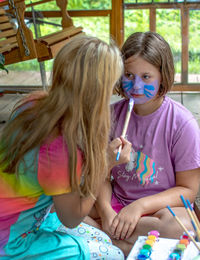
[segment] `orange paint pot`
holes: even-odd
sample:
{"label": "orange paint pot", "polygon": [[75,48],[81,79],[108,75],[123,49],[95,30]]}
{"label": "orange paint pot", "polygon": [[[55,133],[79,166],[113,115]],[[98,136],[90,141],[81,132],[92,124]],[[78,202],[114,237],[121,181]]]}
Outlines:
{"label": "orange paint pot", "polygon": [[187,247],[189,244],[190,243],[188,239],[181,239],[179,242],[179,244],[183,244]]}

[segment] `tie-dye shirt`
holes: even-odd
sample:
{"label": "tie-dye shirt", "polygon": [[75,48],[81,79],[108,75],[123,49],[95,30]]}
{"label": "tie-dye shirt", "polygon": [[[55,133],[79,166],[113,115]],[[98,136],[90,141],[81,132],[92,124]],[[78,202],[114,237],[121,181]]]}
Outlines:
{"label": "tie-dye shirt", "polygon": [[[30,233],[38,229],[50,211],[52,203],[52,196],[60,194],[71,192],[70,184],[68,162],[68,154],[67,147],[61,135],[52,141],[32,150],[25,155],[24,160],[20,163],[18,175],[4,173],[0,167],[0,255],[4,255],[4,247],[7,243],[15,240],[16,238],[25,236]],[[82,156],[80,151],[78,151],[77,173],[80,180],[81,172]]]}
{"label": "tie-dye shirt", "polygon": [[[132,144],[133,149],[131,153],[131,159],[128,164],[118,165],[112,169],[112,175],[114,179],[113,184],[113,192],[121,204],[126,205],[142,197],[152,195],[163,191],[175,186],[175,172],[184,171],[195,169],[200,167],[200,133],[198,125],[192,114],[184,107],[179,103],[174,101],[168,97],[165,97],[163,102],[158,110],[146,116],[139,116],[133,111],[131,115],[126,137]],[[121,135],[128,105],[128,101],[122,100],[112,105],[113,111],[113,118],[114,122],[112,129],[111,140]]]}

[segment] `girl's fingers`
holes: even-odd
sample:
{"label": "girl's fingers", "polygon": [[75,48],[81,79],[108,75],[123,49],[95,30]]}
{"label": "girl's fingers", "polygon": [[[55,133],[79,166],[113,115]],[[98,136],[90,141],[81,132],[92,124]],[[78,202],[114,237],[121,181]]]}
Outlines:
{"label": "girl's fingers", "polygon": [[130,144],[125,144],[123,147],[123,151],[126,153],[130,153],[131,152],[132,144],[128,143]]}
{"label": "girl's fingers", "polygon": [[132,234],[135,228],[135,226],[136,225],[130,224],[126,235],[125,238],[126,239],[128,239]]}
{"label": "girl's fingers", "polygon": [[117,215],[113,220],[111,227],[111,233],[114,237],[115,233],[115,232],[119,222],[119,218],[118,220]]}
{"label": "girl's fingers", "polygon": [[120,237],[123,241],[124,237],[125,239],[129,230],[130,224],[129,223],[125,223],[121,232],[121,233]]}
{"label": "girl's fingers", "polygon": [[116,239],[120,239],[122,230],[123,230],[124,224],[124,222],[123,221],[119,221],[119,222],[116,228],[114,236]]}
{"label": "girl's fingers", "polygon": [[131,144],[129,141],[122,136],[120,136],[121,142],[124,144]]}
{"label": "girl's fingers", "polygon": [[122,142],[120,138],[117,138],[115,139],[111,142],[110,142],[109,146],[112,151],[116,150],[121,144],[122,146]]}

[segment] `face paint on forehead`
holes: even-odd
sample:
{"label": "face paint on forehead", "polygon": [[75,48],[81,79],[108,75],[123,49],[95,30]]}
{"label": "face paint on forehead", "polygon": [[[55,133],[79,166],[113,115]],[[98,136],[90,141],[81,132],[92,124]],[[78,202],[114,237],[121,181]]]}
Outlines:
{"label": "face paint on forehead", "polygon": [[135,104],[143,104],[145,103],[154,97],[155,97],[158,91],[159,87],[158,81],[156,80],[150,83],[146,83],[137,75],[136,74],[134,80],[131,80],[127,79],[124,75],[122,78],[122,87],[125,94],[128,98],[133,98],[135,102]]}

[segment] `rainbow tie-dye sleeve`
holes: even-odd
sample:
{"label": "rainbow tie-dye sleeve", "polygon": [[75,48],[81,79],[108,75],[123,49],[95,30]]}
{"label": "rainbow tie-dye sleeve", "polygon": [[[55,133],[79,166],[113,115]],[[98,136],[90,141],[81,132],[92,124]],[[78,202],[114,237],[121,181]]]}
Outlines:
{"label": "rainbow tie-dye sleeve", "polygon": [[[57,195],[65,193],[69,193],[71,191],[70,182],[70,178],[68,160],[68,152],[67,147],[64,141],[63,137],[59,136],[59,137],[55,139],[49,144],[45,144],[40,147],[38,165],[38,180],[40,185],[43,189],[46,195]],[[81,174],[82,156],[80,151],[78,149],[77,156],[77,174],[80,181]]]}

